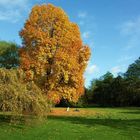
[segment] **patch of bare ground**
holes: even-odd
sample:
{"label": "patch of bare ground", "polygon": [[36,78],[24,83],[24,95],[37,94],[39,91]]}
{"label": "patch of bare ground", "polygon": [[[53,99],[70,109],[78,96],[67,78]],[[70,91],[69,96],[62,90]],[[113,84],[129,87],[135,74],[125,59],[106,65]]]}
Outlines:
{"label": "patch of bare ground", "polygon": [[99,115],[103,115],[106,113],[103,111],[89,110],[82,108],[79,109],[78,107],[78,109],[74,108],[70,108],[68,112],[67,109],[68,108],[52,108],[50,114],[49,112],[49,116],[90,116],[94,115],[92,116],[96,115],[95,116]]}

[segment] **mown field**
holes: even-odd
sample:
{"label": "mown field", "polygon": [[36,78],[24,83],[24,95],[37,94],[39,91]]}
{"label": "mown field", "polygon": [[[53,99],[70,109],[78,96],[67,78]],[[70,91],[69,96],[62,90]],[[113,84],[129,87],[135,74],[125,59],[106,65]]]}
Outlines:
{"label": "mown field", "polygon": [[47,120],[42,123],[38,124],[26,125],[19,125],[9,124],[0,117],[0,140],[139,140],[140,138],[140,108],[80,108],[79,111],[75,111],[75,109],[70,108],[70,112],[66,112],[66,108],[53,108],[51,113],[49,115]]}

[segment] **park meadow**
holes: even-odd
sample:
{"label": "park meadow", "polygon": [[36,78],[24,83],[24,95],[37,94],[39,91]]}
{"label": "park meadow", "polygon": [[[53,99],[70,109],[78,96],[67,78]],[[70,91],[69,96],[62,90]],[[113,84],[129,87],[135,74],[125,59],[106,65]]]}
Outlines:
{"label": "park meadow", "polygon": [[84,75],[87,67],[88,67],[91,56],[93,52],[90,46],[86,45],[82,39],[80,29],[77,23],[72,22],[63,9],[52,4],[43,4],[41,5],[34,5],[29,14],[28,17],[19,33],[19,35],[22,41],[22,45],[18,45],[17,43],[3,40],[0,40],[0,140],[139,140],[140,138],[140,57],[136,58],[134,62],[129,64],[127,70],[114,76],[112,72],[108,71],[98,78],[93,78],[91,81],[89,87],[85,86],[85,81],[86,77]]}
{"label": "park meadow", "polygon": [[99,108],[96,107],[92,108],[83,108],[77,109],[80,111],[75,111],[75,108],[70,108],[69,112],[66,111],[66,108],[52,108],[52,110],[47,118],[47,120],[42,123],[37,124],[33,124],[31,123],[27,125],[23,124],[9,124],[6,120],[2,120],[2,115],[1,118],[0,136],[1,140],[35,140],[33,139],[40,140],[61,140],[59,139],[66,140],[93,140],[91,139],[98,140],[109,140],[107,139],[116,140],[139,140],[140,134],[140,108],[136,107],[118,108]]}

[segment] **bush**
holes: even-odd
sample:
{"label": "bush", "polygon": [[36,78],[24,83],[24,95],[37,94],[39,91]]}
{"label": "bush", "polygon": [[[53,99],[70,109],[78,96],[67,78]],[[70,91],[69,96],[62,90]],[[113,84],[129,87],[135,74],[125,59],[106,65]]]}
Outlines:
{"label": "bush", "polygon": [[0,110],[4,112],[10,112],[11,114],[22,115],[27,115],[32,114],[36,116],[45,116],[49,108],[45,95],[43,95],[40,89],[32,82],[26,82],[25,84],[24,77],[24,73],[20,70],[12,69],[8,70],[3,68],[4,69],[0,69]]}

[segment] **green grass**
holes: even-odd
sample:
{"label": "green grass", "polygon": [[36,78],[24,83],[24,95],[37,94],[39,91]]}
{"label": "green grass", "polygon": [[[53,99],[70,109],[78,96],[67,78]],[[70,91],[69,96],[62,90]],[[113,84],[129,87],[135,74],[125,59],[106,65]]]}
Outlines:
{"label": "green grass", "polygon": [[[47,120],[42,123],[44,124],[28,126],[22,125],[9,125],[1,116],[0,129],[0,140],[139,140],[140,138],[140,108],[89,108],[85,109],[83,108],[75,115],[74,115],[70,113],[74,111],[70,108],[71,112],[65,112],[65,115],[61,113],[59,115],[55,116],[54,114],[49,116]],[[63,110],[62,108],[57,108],[56,111]],[[85,114],[81,114],[82,110],[87,112]]]}

